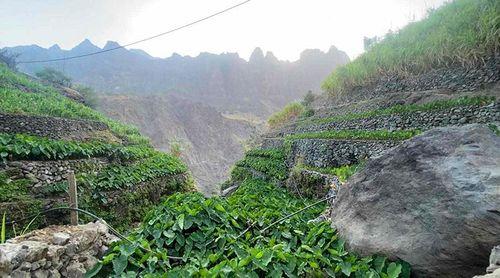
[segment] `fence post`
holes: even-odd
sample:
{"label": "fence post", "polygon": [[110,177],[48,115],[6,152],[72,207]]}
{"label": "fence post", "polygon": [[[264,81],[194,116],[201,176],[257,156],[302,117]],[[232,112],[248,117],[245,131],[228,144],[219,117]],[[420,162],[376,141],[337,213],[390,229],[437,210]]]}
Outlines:
{"label": "fence post", "polygon": [[[68,183],[69,203],[69,207],[72,208],[78,208],[77,188],[75,175],[73,171],[71,171],[68,175],[67,180],[68,178]],[[79,212],[71,210],[70,215],[71,225],[78,225],[78,213]]]}

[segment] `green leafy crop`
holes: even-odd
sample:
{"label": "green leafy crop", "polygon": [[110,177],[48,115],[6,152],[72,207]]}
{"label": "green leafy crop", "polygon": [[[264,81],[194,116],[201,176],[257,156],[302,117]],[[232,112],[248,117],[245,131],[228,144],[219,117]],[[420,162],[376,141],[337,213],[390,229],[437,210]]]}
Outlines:
{"label": "green leafy crop", "polygon": [[263,150],[255,149],[247,152],[244,158],[236,163],[231,175],[233,178],[240,179],[246,175],[247,170],[244,168],[250,168],[254,170],[258,171],[270,177],[274,178],[278,180],[283,180],[287,178],[287,168],[285,162],[285,155],[283,151],[277,149],[267,150]]}
{"label": "green leafy crop", "polygon": [[97,174],[89,174],[83,173],[79,175],[79,181],[86,185],[89,188],[98,189],[97,192],[102,190],[123,189],[147,181],[151,179],[169,175],[173,175],[186,173],[188,170],[184,163],[179,159],[170,155],[161,153],[157,153],[156,155],[129,165],[123,165],[113,164],[105,168]]}
{"label": "green leafy crop", "polygon": [[12,134],[0,133],[0,157],[4,160],[10,157],[14,159],[51,160],[74,158],[84,158],[104,156],[113,156],[123,160],[135,160],[148,157],[158,153],[152,147],[145,145],[140,145],[124,146],[117,144],[97,141],[85,142],[61,140],[56,140],[42,137],[20,134]]}
{"label": "green leafy crop", "polygon": [[[111,247],[111,252],[87,274],[102,277],[264,277],[302,277],[307,276],[328,277],[409,277],[409,269],[407,264],[398,262],[389,262],[386,258],[378,256],[361,258],[345,250],[343,242],[328,222],[308,223],[308,219],[313,219],[322,211],[323,207],[314,207],[288,219],[263,232],[260,231],[274,220],[300,209],[313,201],[297,199],[285,191],[262,180],[246,180],[238,190],[226,200],[216,197],[206,199],[199,193],[176,194],[170,197],[158,208],[150,212],[144,220],[143,225],[129,236],[133,244],[123,241],[117,243]],[[169,259],[168,255],[182,258],[180,259]],[[146,252],[140,246],[153,252]]]}

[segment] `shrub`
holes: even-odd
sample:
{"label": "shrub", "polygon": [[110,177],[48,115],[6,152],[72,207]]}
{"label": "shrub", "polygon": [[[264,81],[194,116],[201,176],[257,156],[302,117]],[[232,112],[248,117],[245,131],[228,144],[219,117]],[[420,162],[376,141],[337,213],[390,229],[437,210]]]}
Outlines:
{"label": "shrub", "polygon": [[305,109],[303,105],[297,102],[293,102],[288,104],[280,111],[275,113],[269,117],[268,122],[268,123],[271,128],[275,128],[279,127],[296,119],[303,113]]}
{"label": "shrub", "polygon": [[47,82],[63,86],[69,87],[72,85],[71,80],[72,79],[66,76],[61,72],[54,69],[53,68],[45,67],[45,68],[35,73],[36,76],[40,79]]}

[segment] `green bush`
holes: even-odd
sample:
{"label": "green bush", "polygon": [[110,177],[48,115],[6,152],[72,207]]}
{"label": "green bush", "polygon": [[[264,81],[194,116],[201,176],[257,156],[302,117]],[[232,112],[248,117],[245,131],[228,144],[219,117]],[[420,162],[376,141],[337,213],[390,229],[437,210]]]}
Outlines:
{"label": "green bush", "polygon": [[72,85],[71,78],[70,78],[66,76],[61,72],[54,69],[53,68],[45,67],[45,68],[35,73],[36,76],[42,80],[51,83],[64,86],[69,87]]}
{"label": "green bush", "polygon": [[[145,277],[279,277],[283,276],[296,277],[409,277],[409,268],[407,264],[399,262],[389,262],[386,258],[378,256],[361,258],[345,250],[343,242],[328,222],[308,223],[307,221],[316,217],[325,208],[321,206],[313,207],[278,224],[263,232],[262,229],[278,218],[296,211],[311,203],[311,200],[301,200],[294,197],[285,190],[259,180],[246,180],[238,190],[227,199],[221,199],[217,197],[206,199],[199,193],[177,194],[170,197],[159,207],[148,214],[140,228],[133,232],[128,238],[134,243],[122,241],[111,246],[111,252],[87,274],[102,277],[138,276]],[[175,256],[183,258],[179,260],[170,259],[166,256]],[[154,252],[145,252],[140,247],[149,248]]]}
{"label": "green bush", "polygon": [[500,16],[500,2],[496,0],[456,0],[430,12],[424,20],[409,24],[398,32],[387,34],[382,41],[371,46],[367,52],[361,55],[352,62],[335,70],[323,83],[323,89],[331,93],[340,94],[355,86],[362,86],[376,79],[382,75],[398,75],[419,74],[433,68],[446,67],[457,64],[464,66],[482,63],[484,58],[498,52],[500,45],[499,34]]}
{"label": "green bush", "polygon": [[269,117],[268,122],[269,126],[272,128],[276,128],[297,119],[304,111],[305,110],[304,106],[300,103],[296,102],[293,102],[288,104],[280,111],[275,113]]}
{"label": "green bush", "polygon": [[355,164],[351,165],[344,165],[339,167],[329,168],[331,167],[326,168],[312,167],[313,166],[304,165],[300,165],[299,168],[302,168],[314,171],[325,174],[335,175],[341,182],[345,182],[355,173],[362,167],[360,164]]}

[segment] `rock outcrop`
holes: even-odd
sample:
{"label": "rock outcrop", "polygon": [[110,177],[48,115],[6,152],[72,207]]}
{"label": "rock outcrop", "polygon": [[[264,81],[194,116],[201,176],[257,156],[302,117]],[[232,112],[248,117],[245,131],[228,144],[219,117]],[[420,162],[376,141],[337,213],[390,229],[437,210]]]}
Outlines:
{"label": "rock outcrop", "polygon": [[474,278],[496,278],[500,277],[500,245],[494,247],[491,252],[489,260],[490,264],[486,270],[487,274],[486,275],[474,276]]}
{"label": "rock outcrop", "polygon": [[410,262],[415,277],[469,277],[485,271],[488,251],[500,242],[500,137],[484,125],[467,125],[460,127],[448,127],[435,129],[413,138],[369,161],[363,170],[351,178],[340,193],[333,207],[331,220],[351,249],[364,254],[381,253]]}
{"label": "rock outcrop", "polygon": [[117,238],[109,233],[107,227],[102,223],[97,222],[78,226],[52,226],[31,232],[25,235],[8,240],[6,244],[0,245],[0,277],[72,277],[76,278],[83,277],[85,273],[95,265],[100,257],[106,252],[109,244]]}

